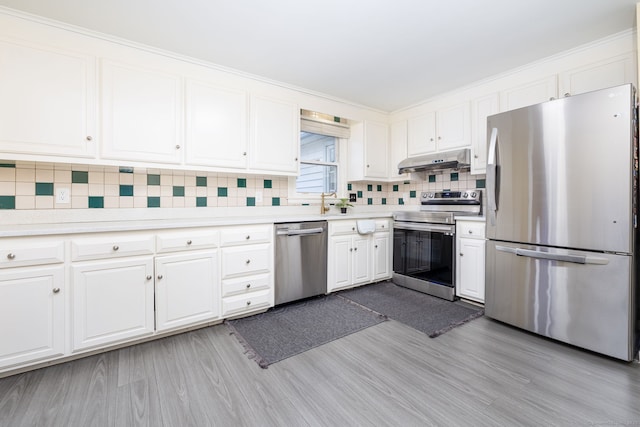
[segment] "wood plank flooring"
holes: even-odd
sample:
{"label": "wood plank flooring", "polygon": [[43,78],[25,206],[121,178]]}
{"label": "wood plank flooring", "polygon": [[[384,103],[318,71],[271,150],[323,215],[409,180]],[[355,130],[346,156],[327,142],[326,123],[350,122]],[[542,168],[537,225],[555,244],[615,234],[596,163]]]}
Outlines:
{"label": "wood plank flooring", "polygon": [[0,380],[0,426],[307,426],[460,426],[621,425],[640,424],[640,364],[620,362],[539,337],[481,317],[434,339],[395,321],[385,322],[262,369],[244,355],[241,347],[225,326],[220,325],[6,378]]}

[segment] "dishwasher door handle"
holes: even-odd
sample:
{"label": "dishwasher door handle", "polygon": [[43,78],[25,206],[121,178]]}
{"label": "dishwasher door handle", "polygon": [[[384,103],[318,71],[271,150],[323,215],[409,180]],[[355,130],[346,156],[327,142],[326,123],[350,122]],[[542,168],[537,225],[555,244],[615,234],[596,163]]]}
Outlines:
{"label": "dishwasher door handle", "polygon": [[324,228],[311,228],[307,229],[280,229],[276,232],[278,236],[302,236],[322,234],[324,232]]}

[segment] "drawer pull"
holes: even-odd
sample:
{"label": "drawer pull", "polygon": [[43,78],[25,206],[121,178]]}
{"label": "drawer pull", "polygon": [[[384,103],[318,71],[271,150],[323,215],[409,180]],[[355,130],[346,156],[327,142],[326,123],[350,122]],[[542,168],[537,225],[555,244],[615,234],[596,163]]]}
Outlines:
{"label": "drawer pull", "polygon": [[473,234],[473,231],[472,230],[468,230],[469,235],[470,234]]}
{"label": "drawer pull", "polygon": [[251,285],[249,282],[246,286],[247,290],[248,289],[252,286]]}
{"label": "drawer pull", "polygon": [[16,255],[13,253],[9,253],[8,255],[7,253],[7,257],[10,261],[11,260],[15,259]]}
{"label": "drawer pull", "polygon": [[189,245],[193,244],[192,243],[192,240],[187,240],[186,244]]}
{"label": "drawer pull", "polygon": [[163,279],[163,275],[159,275],[157,276],[158,280],[162,280]]}
{"label": "drawer pull", "polygon": [[251,304],[251,301],[247,301],[246,304],[248,306],[252,305]]}
{"label": "drawer pull", "polygon": [[152,278],[152,276],[151,275],[147,275],[146,278],[146,280],[151,280]]}
{"label": "drawer pull", "polygon": [[119,246],[118,245],[114,245],[113,247],[113,251],[117,251],[119,250]]}
{"label": "drawer pull", "polygon": [[355,227],[352,227],[352,231],[355,231]]}
{"label": "drawer pull", "polygon": [[246,262],[247,265],[249,265],[251,261],[250,259],[247,259]]}
{"label": "drawer pull", "polygon": [[247,235],[246,238],[246,240],[249,240],[250,239],[250,235]]}
{"label": "drawer pull", "polygon": [[56,294],[60,292],[60,288],[56,287],[57,288],[53,288],[53,290],[52,290],[54,294]]}

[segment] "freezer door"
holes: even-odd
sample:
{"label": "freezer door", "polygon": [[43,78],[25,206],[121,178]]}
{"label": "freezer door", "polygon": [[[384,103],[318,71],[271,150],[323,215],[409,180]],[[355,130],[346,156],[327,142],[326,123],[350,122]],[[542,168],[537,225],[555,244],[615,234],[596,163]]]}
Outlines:
{"label": "freezer door", "polygon": [[628,256],[567,250],[525,245],[488,241],[486,257],[486,290],[485,313],[488,317],[552,338],[590,350],[624,360],[633,360],[633,322],[632,257]]}
{"label": "freezer door", "polygon": [[487,237],[491,239],[554,246],[627,253],[632,253],[633,214],[632,210],[633,156],[633,89],[631,84],[552,101],[488,117],[489,146],[487,176]]}

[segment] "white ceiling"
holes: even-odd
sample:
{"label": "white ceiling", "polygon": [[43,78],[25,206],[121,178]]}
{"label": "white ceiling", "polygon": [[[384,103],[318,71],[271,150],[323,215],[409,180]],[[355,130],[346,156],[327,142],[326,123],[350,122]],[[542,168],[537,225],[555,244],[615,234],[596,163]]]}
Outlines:
{"label": "white ceiling", "polygon": [[436,95],[579,45],[634,27],[636,0],[289,0],[0,0],[1,5],[72,24],[196,58],[385,111],[395,111]]}

